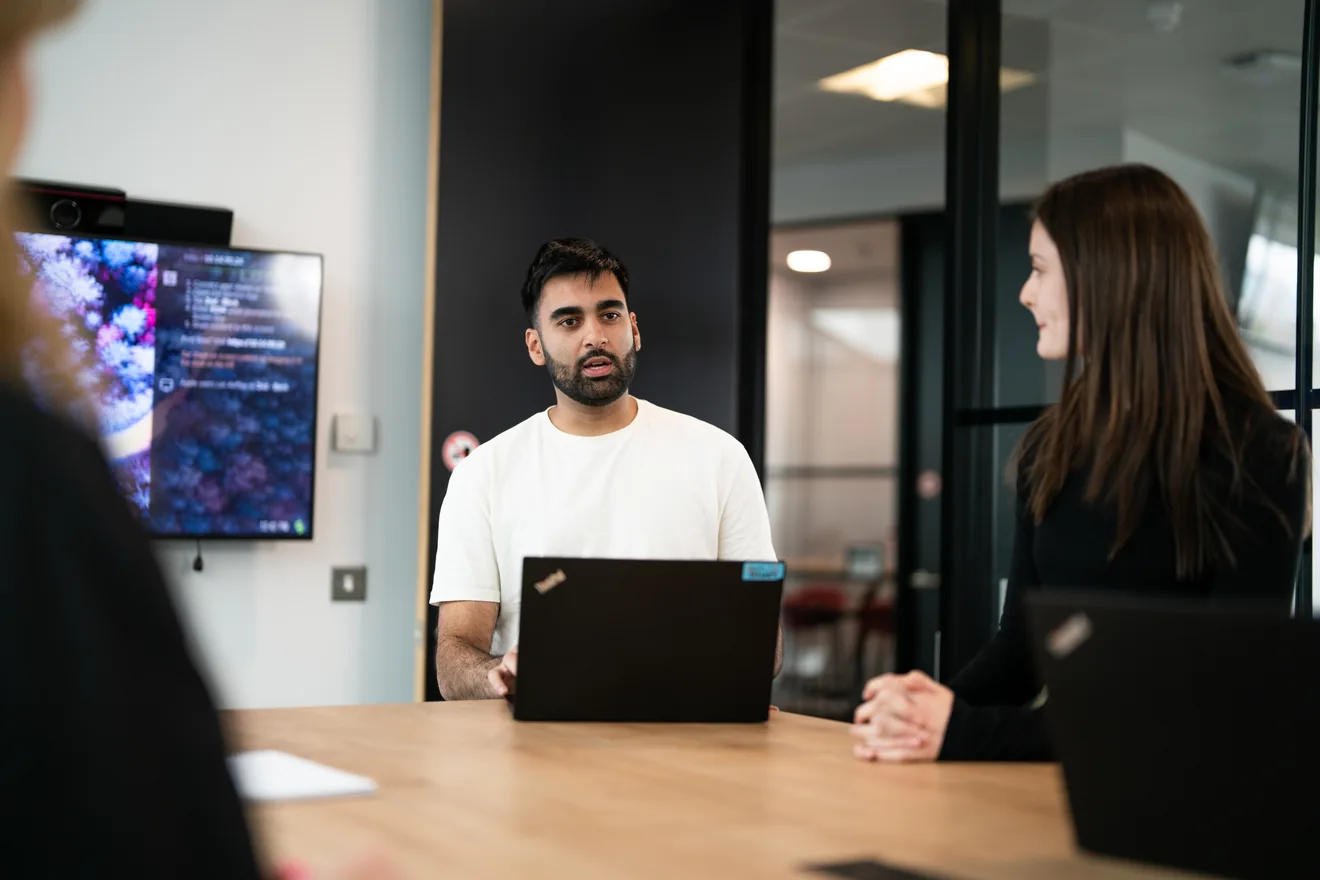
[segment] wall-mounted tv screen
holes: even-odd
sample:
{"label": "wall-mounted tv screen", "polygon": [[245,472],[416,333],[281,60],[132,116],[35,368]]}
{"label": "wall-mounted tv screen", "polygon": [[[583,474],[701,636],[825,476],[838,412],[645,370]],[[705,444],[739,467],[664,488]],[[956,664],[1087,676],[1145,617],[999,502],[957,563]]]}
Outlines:
{"label": "wall-mounted tv screen", "polygon": [[125,497],[150,532],[159,537],[308,539],[312,537],[319,335],[323,267],[320,255],[255,251],[39,233],[17,234],[20,271],[31,281],[34,303],[60,321],[71,351],[78,353],[84,387],[96,394],[101,441]]}

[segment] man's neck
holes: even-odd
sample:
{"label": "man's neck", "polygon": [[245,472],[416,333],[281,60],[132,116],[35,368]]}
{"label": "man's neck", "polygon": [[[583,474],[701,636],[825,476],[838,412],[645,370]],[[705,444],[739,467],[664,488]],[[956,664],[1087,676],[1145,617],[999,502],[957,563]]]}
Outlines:
{"label": "man's neck", "polygon": [[613,433],[629,426],[637,416],[638,408],[637,400],[629,394],[608,405],[598,407],[586,406],[568,398],[556,389],[557,404],[548,413],[551,422],[558,430],[571,435],[593,437]]}

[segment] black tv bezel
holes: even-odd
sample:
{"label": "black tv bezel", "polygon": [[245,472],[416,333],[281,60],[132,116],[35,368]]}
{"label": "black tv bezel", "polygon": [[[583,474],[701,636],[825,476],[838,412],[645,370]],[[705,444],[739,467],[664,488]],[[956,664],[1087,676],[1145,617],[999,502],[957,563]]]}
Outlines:
{"label": "black tv bezel", "polygon": [[159,532],[151,527],[149,518],[138,518],[139,523],[154,541],[214,542],[252,541],[304,543],[312,541],[315,536],[317,519],[316,499],[319,470],[320,440],[320,416],[321,360],[325,291],[325,255],[319,252],[226,246],[173,239],[91,234],[81,234],[76,230],[16,229],[15,234],[58,236],[78,240],[117,241],[269,255],[284,255],[314,257],[320,261],[321,275],[318,293],[315,354],[316,387],[313,400],[313,413],[312,478],[309,498],[310,520],[305,534],[233,533],[200,532],[196,533]]}

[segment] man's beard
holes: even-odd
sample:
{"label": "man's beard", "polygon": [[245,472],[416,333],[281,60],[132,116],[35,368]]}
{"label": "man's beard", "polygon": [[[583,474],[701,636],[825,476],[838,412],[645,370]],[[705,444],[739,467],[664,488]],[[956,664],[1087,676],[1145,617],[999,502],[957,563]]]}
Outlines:
{"label": "man's beard", "polygon": [[[596,350],[585,355],[575,363],[570,365],[554,361],[548,352],[543,352],[554,386],[572,400],[582,405],[592,407],[603,407],[615,402],[628,393],[635,371],[637,350],[630,348],[622,360],[611,353]],[[613,363],[613,370],[606,376],[598,378],[587,377],[583,371],[585,362],[606,357]]]}

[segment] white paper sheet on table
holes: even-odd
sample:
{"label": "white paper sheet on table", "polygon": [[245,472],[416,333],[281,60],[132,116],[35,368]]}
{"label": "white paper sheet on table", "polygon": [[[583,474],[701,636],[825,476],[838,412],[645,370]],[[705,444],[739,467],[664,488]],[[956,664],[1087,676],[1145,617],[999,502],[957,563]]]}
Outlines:
{"label": "white paper sheet on table", "polygon": [[352,774],[286,753],[273,750],[259,750],[239,753],[229,757],[230,770],[240,795],[245,800],[264,802],[326,798],[372,794],[378,790],[373,779]]}

